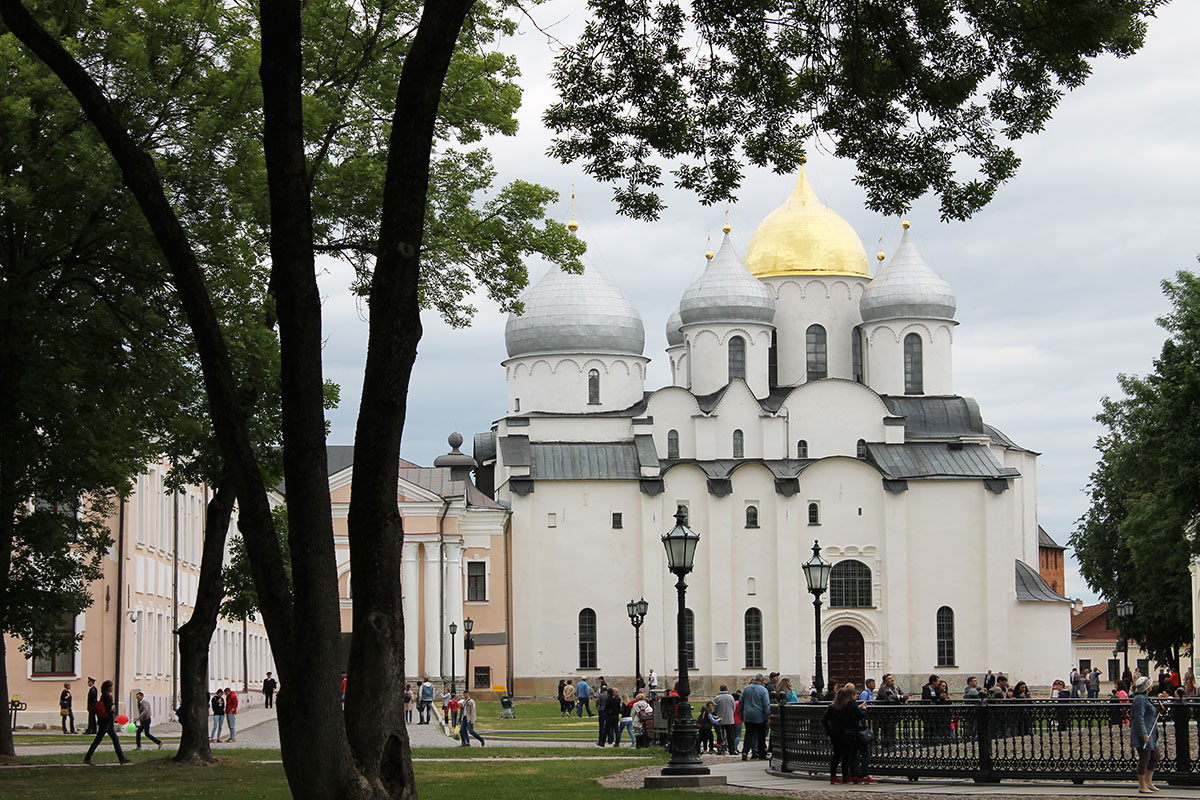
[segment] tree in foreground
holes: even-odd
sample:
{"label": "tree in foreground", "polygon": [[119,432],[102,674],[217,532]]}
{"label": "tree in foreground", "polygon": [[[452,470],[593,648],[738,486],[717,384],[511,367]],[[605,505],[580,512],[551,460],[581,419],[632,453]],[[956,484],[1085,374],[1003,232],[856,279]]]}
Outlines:
{"label": "tree in foreground", "polygon": [[1082,575],[1090,587],[1108,600],[1112,610],[1122,600],[1134,601],[1135,611],[1126,631],[1156,661],[1178,667],[1181,647],[1192,640],[1190,562],[1200,551],[1196,528],[1200,515],[1200,343],[1200,276],[1184,270],[1161,285],[1172,305],[1171,312],[1157,321],[1169,334],[1149,376],[1119,375],[1122,398],[1104,398],[1098,420],[1106,429],[1095,445],[1101,457],[1087,485],[1090,505],[1071,537]]}
{"label": "tree in foreground", "polygon": [[[278,707],[285,769],[295,795],[356,798],[413,797],[416,793],[402,707],[404,629],[398,580],[403,532],[395,501],[408,382],[421,335],[420,306],[437,298],[429,268],[448,268],[464,280],[507,274],[523,279],[520,255],[538,249],[567,264],[578,254],[559,225],[546,227],[537,247],[527,247],[530,215],[511,211],[547,203],[550,197],[523,183],[499,194],[456,247],[439,245],[441,203],[458,195],[437,192],[437,168],[448,159],[469,163],[437,142],[505,127],[497,122],[470,122],[481,101],[462,88],[490,84],[507,58],[489,50],[523,7],[458,0],[403,5],[263,0],[258,7],[263,152],[269,200],[270,288],[278,317],[284,472],[288,488],[291,591],[237,381],[186,213],[169,200],[154,156],[129,134],[134,123],[46,26],[51,14],[16,0],[0,0],[0,15],[11,31],[64,82],[104,138],[159,244],[194,337],[216,437],[238,499],[240,522],[260,608],[285,686]],[[679,183],[712,203],[734,194],[745,161],[791,170],[811,141],[824,136],[838,153],[855,159],[874,206],[894,212],[930,188],[941,196],[944,216],[963,217],[982,206],[1017,165],[1004,141],[1042,128],[1061,92],[1084,81],[1090,56],[1136,50],[1156,2],[974,3],[932,0],[902,4],[843,1],[817,5],[774,3],[595,2],[588,4],[593,23],[559,61],[557,79],[562,101],[547,113],[559,158],[580,160],[600,180],[621,182],[616,195],[621,211],[650,218],[658,211],[663,162]],[[355,441],[356,483],[347,521],[355,585],[349,690],[344,715],[338,703],[338,603],[324,443],[320,306],[314,252],[358,247],[361,285],[372,316]],[[391,92],[385,107],[358,130],[377,140],[372,159],[329,161],[355,167],[336,195],[311,165],[344,139],[340,125],[314,139],[313,115],[362,93],[324,95],[331,105],[312,104],[305,87],[367,72]],[[362,211],[344,241],[332,240],[319,214],[332,205]],[[962,157],[975,160],[980,173],[960,181],[955,168]],[[392,70],[384,69],[380,42],[396,46]],[[376,19],[394,20],[396,36],[378,36]]]}

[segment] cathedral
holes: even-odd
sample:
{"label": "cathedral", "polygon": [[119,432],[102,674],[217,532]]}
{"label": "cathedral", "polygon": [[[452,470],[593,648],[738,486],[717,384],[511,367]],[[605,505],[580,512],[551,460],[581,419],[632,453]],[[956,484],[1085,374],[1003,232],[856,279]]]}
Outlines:
{"label": "cathedral", "polygon": [[[1033,686],[1046,685],[1071,667],[1070,604],[1037,568],[1049,538],[1037,526],[1036,454],[985,422],[978,403],[955,393],[952,367],[957,305],[952,289],[921,256],[904,222],[900,246],[871,273],[870,260],[854,228],[816,197],[802,168],[790,197],[759,224],[740,254],[728,228],[700,277],[682,289],[678,307],[666,322],[671,386],[647,388],[643,319],[629,298],[584,257],[580,275],[553,268],[524,293],[524,312],[507,320],[506,414],[473,442],[479,486],[510,510],[511,681],[517,695],[552,694],[559,677],[602,675],[619,687],[631,686],[635,668],[667,677],[676,673],[676,594],[660,539],[681,506],[700,541],[688,583],[687,647],[695,691],[710,691],[719,683],[742,684],[759,671],[778,671],[807,686],[817,645],[813,604],[801,568],[816,544],[832,569],[820,616],[825,680],[860,681],[891,671],[911,691],[936,672],[956,687],[988,669],[1007,671]],[[638,666],[626,602],[643,598],[649,603]]]}

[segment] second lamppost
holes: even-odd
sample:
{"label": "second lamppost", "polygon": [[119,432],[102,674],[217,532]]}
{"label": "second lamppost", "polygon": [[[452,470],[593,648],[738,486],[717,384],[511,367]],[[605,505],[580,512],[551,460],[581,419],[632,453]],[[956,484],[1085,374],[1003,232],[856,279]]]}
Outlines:
{"label": "second lamppost", "polygon": [[678,701],[675,706],[675,717],[670,730],[670,760],[663,770],[662,775],[708,775],[710,771],[699,757],[699,729],[692,716],[689,702],[690,686],[688,671],[686,620],[686,584],[684,578],[693,568],[695,552],[700,536],[686,526],[686,511],[681,505],[675,514],[676,526],[661,538],[667,554],[668,570],[677,576],[678,607],[677,611]]}
{"label": "second lamppost", "polygon": [[644,598],[637,601],[630,601],[627,605],[627,612],[635,631],[635,670],[634,681],[636,690],[640,691],[642,687],[642,677],[640,671],[640,628],[648,611],[648,603]]}
{"label": "second lamppost", "polygon": [[816,644],[815,651],[815,687],[818,695],[824,690],[824,682],[822,658],[821,603],[821,596],[827,589],[832,565],[821,557],[819,543],[814,541],[812,558],[802,565],[807,585],[808,591],[814,595],[815,633]]}
{"label": "second lamppost", "polygon": [[451,650],[451,673],[450,692],[452,696],[456,693],[455,676],[455,646],[454,641],[457,630],[457,624],[452,621],[449,625],[449,632],[451,636],[452,643]]}
{"label": "second lamppost", "polygon": [[470,661],[470,654],[475,645],[472,634],[473,626],[473,621],[469,616],[463,620],[465,660],[464,677],[464,691],[470,691],[472,684]]}
{"label": "second lamppost", "polygon": [[[1117,603],[1116,610],[1122,641],[1122,650],[1124,654],[1124,671],[1129,672],[1128,655],[1129,641],[1127,627],[1134,613],[1134,602],[1127,600]],[[1126,691],[1129,691],[1131,687],[1126,687]]]}

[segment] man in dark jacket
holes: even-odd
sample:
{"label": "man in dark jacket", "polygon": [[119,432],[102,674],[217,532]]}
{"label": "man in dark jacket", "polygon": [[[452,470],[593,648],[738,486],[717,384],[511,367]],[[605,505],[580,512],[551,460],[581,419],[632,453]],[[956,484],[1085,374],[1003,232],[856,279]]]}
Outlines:
{"label": "man in dark jacket", "polygon": [[922,700],[933,700],[937,698],[939,693],[938,687],[939,679],[937,675],[930,675],[928,683],[922,687]]}
{"label": "man in dark jacket", "polygon": [[267,672],[266,677],[262,685],[262,689],[264,697],[264,708],[272,708],[274,696],[278,683],[272,676],[272,672]]}
{"label": "man in dark jacket", "polygon": [[94,708],[99,698],[99,692],[95,684],[95,679],[88,676],[87,681],[89,688],[87,698],[88,722],[87,728],[84,732],[85,735],[93,735],[97,733],[97,719]]}
{"label": "man in dark jacket", "polygon": [[608,687],[605,691],[600,693],[597,698],[597,707],[599,715],[600,737],[597,745],[601,746],[610,743],[617,747],[617,732],[619,727],[622,711],[621,699],[614,688]]}

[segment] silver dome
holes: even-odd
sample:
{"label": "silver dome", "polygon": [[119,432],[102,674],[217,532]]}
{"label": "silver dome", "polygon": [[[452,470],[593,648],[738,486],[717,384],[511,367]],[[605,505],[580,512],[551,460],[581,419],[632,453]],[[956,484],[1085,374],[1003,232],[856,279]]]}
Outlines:
{"label": "silver dome", "polygon": [[775,311],[774,299],[768,287],[752,276],[746,269],[734,249],[729,235],[725,234],[720,248],[714,258],[710,260],[704,272],[685,291],[680,303],[679,313],[682,324],[751,322],[769,324],[773,322]]}
{"label": "silver dome", "polygon": [[680,346],[685,343],[685,337],[682,331],[682,323],[679,308],[676,308],[669,317],[666,326],[666,338],[669,347]]}
{"label": "silver dome", "polygon": [[860,311],[864,323],[897,318],[917,318],[953,320],[956,309],[956,300],[950,285],[928,266],[911,240],[906,228],[899,246],[890,260],[878,273],[863,293],[860,303]]}
{"label": "silver dome", "polygon": [[525,311],[520,315],[510,314],[505,331],[506,348],[510,357],[544,353],[615,353],[640,356],[643,352],[645,336],[643,322],[637,309],[629,299],[584,256],[579,257],[585,269],[579,274],[566,273],[555,265],[522,296]]}

